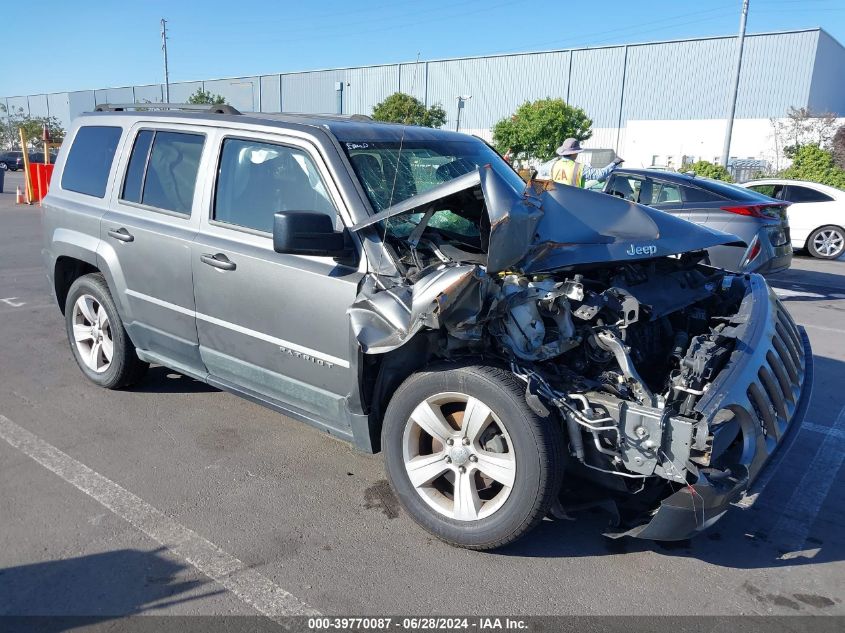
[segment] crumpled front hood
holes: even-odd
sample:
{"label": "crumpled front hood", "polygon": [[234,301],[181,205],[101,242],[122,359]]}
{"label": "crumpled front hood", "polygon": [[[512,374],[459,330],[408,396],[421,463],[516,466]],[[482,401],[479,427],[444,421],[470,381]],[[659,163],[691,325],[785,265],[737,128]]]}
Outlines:
{"label": "crumpled front hood", "polygon": [[602,193],[551,183],[539,193],[530,184],[522,193],[518,192],[490,166],[485,166],[391,207],[352,228],[359,230],[376,222],[430,205],[459,191],[481,186],[490,223],[490,231],[486,270],[490,274],[508,270],[530,274],[550,271],[570,265],[609,262],[620,262],[672,255],[726,244],[746,246],[738,237],[691,223],[661,211]]}
{"label": "crumpled front hood", "polygon": [[550,271],[570,265],[634,260],[678,254],[724,244],[745,245],[736,236],[694,224],[655,209],[602,193],[552,183],[538,194],[530,184],[520,196],[489,166],[480,170],[480,181],[491,223],[491,231],[487,270],[491,273],[507,270],[517,270],[528,274]]}

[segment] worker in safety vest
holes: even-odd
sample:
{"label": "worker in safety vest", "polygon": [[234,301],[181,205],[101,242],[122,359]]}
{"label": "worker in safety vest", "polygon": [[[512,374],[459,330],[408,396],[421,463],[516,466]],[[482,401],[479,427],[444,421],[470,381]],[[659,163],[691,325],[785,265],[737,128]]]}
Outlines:
{"label": "worker in safety vest", "polygon": [[579,140],[572,138],[567,138],[555,152],[562,157],[554,163],[551,170],[551,179],[556,182],[584,188],[586,181],[604,181],[617,166],[624,161],[618,157],[606,167],[599,169],[575,161],[576,155],[582,151]]}

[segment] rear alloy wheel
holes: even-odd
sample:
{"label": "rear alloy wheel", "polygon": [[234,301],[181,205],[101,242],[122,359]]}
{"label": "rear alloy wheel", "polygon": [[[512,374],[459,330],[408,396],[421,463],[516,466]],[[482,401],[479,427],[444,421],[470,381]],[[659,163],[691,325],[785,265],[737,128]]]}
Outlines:
{"label": "rear alloy wheel", "polygon": [[845,230],[841,227],[830,225],[815,230],[808,239],[807,244],[809,253],[814,257],[822,259],[835,259],[842,255],[845,250]]}
{"label": "rear alloy wheel", "polygon": [[382,443],[389,477],[404,507],[417,522],[436,536],[454,545],[481,550],[500,547],[518,539],[532,528],[545,516],[560,487],[562,443],[559,423],[554,417],[540,418],[525,403],[525,389],[509,371],[487,366],[457,366],[452,363],[411,375],[397,390],[385,414]]}
{"label": "rear alloy wheel", "polygon": [[99,374],[107,371],[113,358],[114,348],[109,317],[104,307],[91,294],[81,294],[73,305],[72,315],[74,340],[79,357],[89,370]]}
{"label": "rear alloy wheel", "polygon": [[5,171],[9,168],[8,167],[7,163],[4,162],[0,162],[0,170]]}
{"label": "rear alloy wheel", "polygon": [[93,382],[106,388],[113,389],[130,385],[139,380],[149,365],[138,358],[135,348],[125,330],[105,280],[100,273],[81,276],[70,286],[65,305],[65,317],[67,334],[75,360],[85,375]]}

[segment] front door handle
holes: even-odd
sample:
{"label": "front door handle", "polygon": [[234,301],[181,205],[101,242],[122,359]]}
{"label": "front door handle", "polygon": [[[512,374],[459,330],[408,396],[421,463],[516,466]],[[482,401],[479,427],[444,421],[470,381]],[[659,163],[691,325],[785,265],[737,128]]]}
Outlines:
{"label": "front door handle", "polygon": [[216,254],[203,254],[200,258],[202,262],[213,267],[223,270],[231,271],[236,269],[236,264],[230,260],[223,253],[218,253]]}
{"label": "front door handle", "polygon": [[108,231],[108,235],[120,241],[125,242],[131,242],[134,240],[134,236],[128,232],[125,228],[122,227],[118,229],[113,229]]}

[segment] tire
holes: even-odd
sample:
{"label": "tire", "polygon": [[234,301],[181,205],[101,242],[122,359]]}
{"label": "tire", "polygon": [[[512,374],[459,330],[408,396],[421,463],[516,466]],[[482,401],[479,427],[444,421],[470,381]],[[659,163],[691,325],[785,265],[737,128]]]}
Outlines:
{"label": "tire", "polygon": [[807,249],[810,255],[815,258],[831,260],[840,257],[845,251],[845,228],[834,225],[827,225],[819,228],[812,232],[807,241]]}
{"label": "tire", "polygon": [[8,167],[7,163],[4,162],[0,162],[0,170],[5,171],[9,168]]}
{"label": "tire", "polygon": [[99,272],[79,277],[70,287],[65,304],[66,330],[72,353],[81,370],[93,383],[109,389],[115,389],[133,384],[139,380],[148,368],[148,364],[139,359],[134,346],[126,333],[104,277]]}
{"label": "tire", "polygon": [[386,410],[382,434],[382,443],[389,479],[404,508],[417,523],[440,539],[455,546],[478,550],[487,550],[504,546],[522,537],[543,519],[560,490],[563,453],[562,433],[556,417],[540,418],[525,402],[525,387],[508,371],[492,366],[443,364],[431,367],[412,375],[399,387]]}

